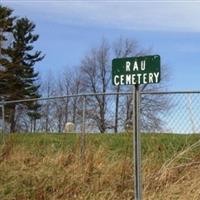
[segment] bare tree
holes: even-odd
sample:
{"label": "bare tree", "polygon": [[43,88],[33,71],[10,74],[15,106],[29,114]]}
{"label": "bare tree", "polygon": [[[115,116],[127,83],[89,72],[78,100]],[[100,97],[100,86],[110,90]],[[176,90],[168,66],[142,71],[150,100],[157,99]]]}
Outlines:
{"label": "bare tree", "polygon": [[[151,131],[153,132],[158,131],[162,131],[163,125],[164,125],[161,116],[162,113],[166,112],[170,109],[171,109],[173,105],[171,105],[169,100],[167,96],[165,95],[155,95],[145,94],[147,95],[142,94],[141,96],[140,105],[141,120],[140,121],[141,130],[146,131]],[[162,91],[167,89],[167,83],[170,78],[169,68],[165,65],[161,65],[161,82],[158,84],[149,84],[141,85],[140,88],[140,92],[150,92],[154,91],[154,92],[158,91]],[[132,103],[132,95],[128,95],[126,101],[126,121],[124,122],[126,125],[126,122],[130,123],[130,120],[132,123],[132,116],[133,112]],[[131,91],[133,91],[132,87],[127,88]]]}
{"label": "bare tree", "polygon": [[[115,41],[113,45],[114,57],[117,58],[122,58],[135,55],[139,53],[137,49],[137,42],[133,40],[127,39],[129,38],[124,38],[120,37],[116,42]],[[119,112],[119,93],[118,95],[117,93],[115,100],[115,117],[114,128],[114,132],[117,133],[118,131],[118,124],[119,116],[118,118]],[[112,89],[118,93],[122,90],[121,89],[120,85],[117,86]]]}
{"label": "bare tree", "polygon": [[[41,90],[41,94],[46,97],[54,96],[55,94],[55,80],[54,76],[53,76],[51,71],[48,71],[46,79],[42,82]],[[48,100],[43,102],[42,110],[42,114],[44,122],[44,126],[45,132],[49,132],[51,127],[52,127],[51,122],[52,121],[50,117],[51,117],[50,113],[51,111],[52,101]]]}
{"label": "bare tree", "polygon": [[[62,81],[63,89],[65,95],[76,94],[80,93],[82,88],[80,72],[80,68],[76,67],[72,67],[74,68],[67,68],[65,72],[63,74],[63,83]],[[76,121],[78,120],[79,108],[79,98],[75,97],[70,97],[72,98],[67,98],[65,101],[66,109],[65,122],[71,121],[72,122],[76,125]]]}
{"label": "bare tree", "polygon": [[[74,123],[76,126],[77,122],[77,119],[79,122],[80,104],[80,98],[76,97],[68,97],[59,100],[53,101],[52,116],[53,114],[54,121],[56,128],[55,128],[59,133],[63,130],[65,123],[70,121]],[[55,95],[58,96],[67,96],[72,94],[76,94],[80,93],[81,89],[81,79],[79,74],[80,70],[81,69],[71,68],[67,67],[65,71],[60,74],[55,82]]]}
{"label": "bare tree", "polygon": [[[70,70],[68,68],[63,74],[62,83],[64,95],[69,95],[70,93],[71,84],[73,84],[72,74]],[[65,122],[68,122],[69,120],[69,116],[70,108],[69,110],[70,99],[68,98],[66,99],[65,100],[65,108],[64,106],[65,114]]]}
{"label": "bare tree", "polygon": [[[120,38],[114,42],[112,50],[104,39],[101,44],[98,48],[93,48],[88,55],[85,56],[81,63],[82,85],[85,92],[90,92],[94,93],[103,92],[103,93],[107,92],[110,87],[111,67],[111,62],[110,55],[113,55],[114,58],[132,57],[145,55],[150,54],[151,50],[149,49],[143,49],[141,50],[138,46],[136,41],[125,38]],[[101,96],[95,95],[94,98],[89,98],[87,104],[88,115],[91,120],[95,121],[98,128],[102,133],[109,129],[113,128],[115,133],[118,132],[119,122],[120,119],[121,126],[126,124],[126,122],[131,120],[133,115],[132,110],[132,95],[130,95],[125,98],[119,98],[119,94],[117,94],[114,101],[110,100],[115,104],[114,119],[114,125],[111,120],[106,113],[113,112],[113,108],[109,108],[111,101],[108,105],[108,98],[105,96]],[[163,112],[170,108],[168,98],[161,96],[158,98],[142,95],[141,102],[141,116],[142,122],[141,124],[143,129],[147,129],[147,127],[157,127],[157,129],[161,129],[162,125],[162,121],[160,118],[159,112]],[[166,89],[165,81],[163,81],[157,85],[152,84],[144,85],[140,86],[141,91],[157,91],[161,89]],[[123,87],[117,86],[111,88],[118,93],[124,90],[133,92],[133,87],[129,86]],[[162,64],[162,75],[165,79],[169,77],[168,68]],[[111,114],[110,117],[114,117]],[[149,107],[150,105],[151,109]]]}
{"label": "bare tree", "polygon": [[[104,40],[102,40],[101,45],[97,48],[93,48],[89,54],[85,56],[81,63],[82,84],[83,88],[88,92],[97,93],[99,92],[106,93],[109,86],[110,80],[110,68],[111,68],[109,56],[109,49],[108,43]],[[107,107],[106,103],[106,96],[104,95],[101,96],[95,95],[93,100],[90,101],[90,106],[95,108],[96,111],[92,110],[94,111],[87,114],[95,121],[97,126],[101,133],[104,133],[108,127],[106,123],[106,119],[105,116]]]}
{"label": "bare tree", "polygon": [[[170,105],[168,99],[163,96],[156,96],[158,97],[147,95],[142,95],[141,102],[141,128],[146,130],[149,129],[153,130],[161,129],[162,125],[162,121],[159,114],[160,113],[170,109]],[[120,38],[113,44],[114,57],[116,58],[131,57],[142,56],[146,55],[151,54],[152,50],[150,49],[140,49],[136,41],[125,38]],[[162,80],[160,84],[151,84],[141,85],[140,88],[141,92],[147,91],[151,91],[166,90],[167,86],[166,82],[170,79],[170,75],[168,67],[166,65],[162,65],[161,69]],[[125,118],[124,124],[132,122],[132,95],[129,95],[121,99],[124,101],[121,108],[122,114],[125,113],[124,120]],[[119,105],[119,95],[116,95],[115,104],[115,119],[114,132],[118,132],[119,110],[120,106]],[[114,89],[117,93],[121,91],[122,87],[119,86],[115,86]],[[133,92],[133,87],[131,86],[126,86],[127,90]]]}

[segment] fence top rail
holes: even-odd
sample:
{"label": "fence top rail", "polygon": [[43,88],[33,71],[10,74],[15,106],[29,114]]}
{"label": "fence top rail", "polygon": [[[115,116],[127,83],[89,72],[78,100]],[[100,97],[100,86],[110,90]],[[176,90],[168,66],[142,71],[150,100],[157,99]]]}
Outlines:
{"label": "fence top rail", "polygon": [[[18,100],[4,101],[4,100],[0,102],[0,106],[1,105],[16,103],[28,102],[35,101],[53,100],[55,99],[63,99],[75,97],[82,97],[95,96],[108,95],[112,96],[113,95],[132,95],[132,92],[109,92],[105,93],[86,93],[74,94],[61,96],[57,96],[45,97],[40,98],[24,99]],[[143,91],[139,93],[142,95],[162,95],[183,94],[200,94],[200,91]]]}
{"label": "fence top rail", "polygon": [[158,95],[165,95],[170,94],[168,95],[177,94],[200,94],[200,91],[191,91],[193,90],[189,91],[185,90],[186,91],[145,91],[141,92],[141,94],[145,94]]}
{"label": "fence top rail", "polygon": [[49,100],[58,99],[62,99],[76,97],[82,97],[95,96],[108,95],[112,96],[110,95],[130,95],[133,93],[131,92],[109,92],[107,93],[84,93],[68,95],[60,96],[43,97],[41,98],[24,99],[18,100],[4,101],[0,102],[1,105],[4,104],[20,103],[24,102],[37,101]]}

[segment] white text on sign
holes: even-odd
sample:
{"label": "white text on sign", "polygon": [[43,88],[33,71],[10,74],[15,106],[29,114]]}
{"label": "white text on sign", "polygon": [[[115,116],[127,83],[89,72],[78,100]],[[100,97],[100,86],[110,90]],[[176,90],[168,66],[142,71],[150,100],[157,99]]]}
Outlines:
{"label": "white text on sign", "polygon": [[[147,73],[137,73],[139,72],[137,71],[142,72],[146,70],[146,63],[144,59],[142,62],[141,60],[139,65],[137,61],[136,61],[131,64],[131,62],[127,61],[125,67],[127,74],[117,75],[114,76],[114,83],[116,86],[119,85],[126,85],[139,84],[144,83],[142,84],[153,83],[158,83],[159,81],[159,77],[160,73],[158,72],[151,73],[153,72]],[[130,74],[127,73],[131,72],[130,73]]]}

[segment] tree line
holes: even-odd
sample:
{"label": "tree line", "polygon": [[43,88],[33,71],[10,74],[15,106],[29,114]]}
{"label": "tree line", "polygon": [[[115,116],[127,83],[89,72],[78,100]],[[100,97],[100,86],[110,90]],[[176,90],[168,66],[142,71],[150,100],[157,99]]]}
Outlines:
{"label": "tree line", "polygon": [[[150,50],[146,50],[140,49],[136,41],[131,39],[121,37],[112,43],[103,38],[98,46],[92,48],[82,59],[79,66],[75,68],[71,67],[66,68],[60,77],[53,78],[51,74],[47,74],[46,79],[42,80],[38,85],[38,77],[39,73],[35,71],[34,67],[35,63],[41,61],[44,57],[40,51],[34,51],[33,43],[38,40],[39,35],[34,33],[35,28],[35,24],[27,18],[17,18],[12,15],[13,11],[9,8],[0,6],[0,65],[0,96],[1,100],[11,100],[37,98],[43,96],[47,97],[54,96],[58,96],[82,93],[105,93],[109,91],[114,91],[118,93],[122,91],[132,91],[132,87],[128,86],[124,87],[111,85],[111,62],[112,58],[119,58],[149,54]],[[66,122],[71,120],[78,128],[81,124],[82,103],[83,99],[76,97],[72,98],[66,98],[60,100],[26,102],[18,104],[10,104],[6,111],[6,118],[7,122],[10,126],[10,131],[13,132],[23,130],[27,132],[41,131],[50,132],[50,131],[61,132]],[[90,130],[97,130],[102,133],[112,130],[116,133],[128,122],[130,122],[132,117],[132,95],[122,96],[118,94],[112,97],[101,95],[95,95],[91,97],[87,97],[86,102],[87,107],[86,112],[87,125],[94,128]],[[169,109],[169,104],[167,99],[163,97],[143,96],[141,103],[141,119],[143,129],[162,129],[162,120],[160,119],[159,112],[163,112]],[[158,85],[141,85],[141,91],[148,91],[157,90],[165,86],[162,82]],[[168,76],[166,67],[162,65],[162,76]]]}
{"label": "tree line", "polygon": [[[40,97],[39,90],[40,85],[37,84],[38,74],[34,68],[35,63],[41,61],[44,57],[40,51],[34,51],[33,43],[38,40],[39,36],[40,35],[34,34],[35,24],[27,18],[23,18],[17,17],[13,15],[13,10],[7,7],[0,6],[0,70],[0,99],[5,101],[23,99],[36,98]],[[25,107],[26,107],[28,111],[28,116],[31,120],[34,125],[36,119],[40,118],[40,114],[38,110],[41,106],[36,102],[26,102],[19,105]],[[15,133],[15,124],[16,106],[20,106],[15,104],[11,104],[6,110],[6,119],[10,124],[10,131]]]}
{"label": "tree line", "polygon": [[[126,38],[120,37],[112,43],[103,38],[98,45],[90,49],[81,60],[79,66],[64,69],[63,73],[56,77],[51,74],[47,76],[42,85],[44,86],[42,92],[46,96],[56,96],[69,95],[81,93],[98,93],[117,92],[115,96],[105,95],[106,96],[101,95],[87,96],[86,101],[86,121],[88,130],[94,130],[102,133],[111,131],[116,133],[120,131],[124,131],[124,126],[128,123],[132,123],[132,95],[120,95],[120,92],[133,92],[133,86],[113,86],[111,82],[111,64],[113,58],[121,58],[149,54],[150,50],[141,50],[136,41]],[[45,122],[46,127],[53,127],[56,123],[59,127],[63,127],[66,121],[70,121],[76,124],[76,126],[80,125],[82,121],[83,98],[71,98],[60,100],[60,101],[45,103],[46,108],[46,113],[54,114],[53,110],[57,106],[55,115],[51,118],[50,114],[47,114]],[[169,101],[165,96],[159,95],[154,96],[150,95],[142,95],[141,102],[141,125],[143,130],[150,131],[154,130],[157,131],[162,129],[164,125],[161,118],[161,114],[170,108]],[[164,81],[159,84],[140,85],[141,91],[157,91],[167,87]],[[165,66],[162,66],[162,76],[164,80],[169,76]],[[57,128],[57,130],[62,130],[62,128]]]}

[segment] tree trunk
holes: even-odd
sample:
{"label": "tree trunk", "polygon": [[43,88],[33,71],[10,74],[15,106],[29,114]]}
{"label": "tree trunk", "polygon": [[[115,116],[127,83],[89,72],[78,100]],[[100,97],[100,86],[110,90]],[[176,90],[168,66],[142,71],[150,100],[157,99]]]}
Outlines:
{"label": "tree trunk", "polygon": [[36,119],[33,119],[33,131],[35,134],[36,128]]}
{"label": "tree trunk", "polygon": [[14,133],[15,131],[16,122],[15,119],[15,104],[11,109],[10,113],[11,111],[10,116],[10,133]]}
{"label": "tree trunk", "polygon": [[133,115],[132,108],[132,98],[128,96],[127,95],[126,104],[126,121],[127,121],[131,119],[132,119],[132,113]]}
{"label": "tree trunk", "polygon": [[49,132],[49,102],[47,102],[46,116],[45,125],[45,131],[46,133]]}
{"label": "tree trunk", "polygon": [[62,129],[62,115],[60,110],[60,113],[58,117],[58,132],[61,133]]}
{"label": "tree trunk", "polygon": [[99,128],[101,133],[105,133],[106,129],[105,118],[105,98],[103,95],[103,101],[100,106],[100,124]]}
{"label": "tree trunk", "polygon": [[77,103],[77,99],[75,98],[73,105],[73,117],[72,121],[75,125],[76,123],[76,117]]}
{"label": "tree trunk", "polygon": [[33,130],[32,126],[33,127],[32,117],[31,120],[30,124],[31,124],[30,131],[32,134],[32,128]]}
{"label": "tree trunk", "polygon": [[67,98],[65,106],[65,123],[68,122],[68,98]]}

